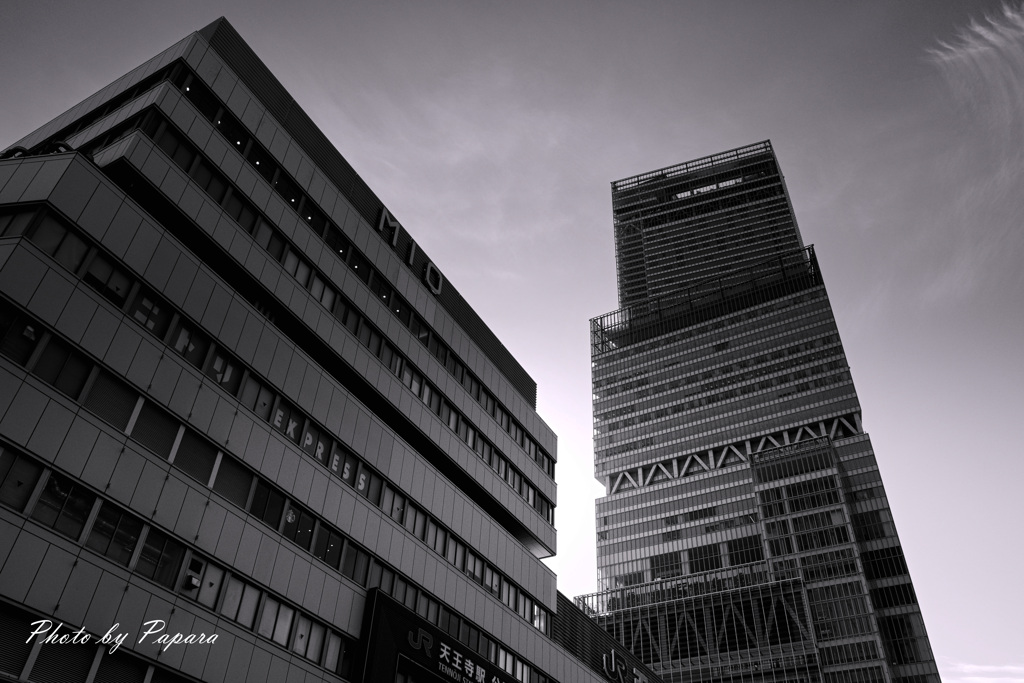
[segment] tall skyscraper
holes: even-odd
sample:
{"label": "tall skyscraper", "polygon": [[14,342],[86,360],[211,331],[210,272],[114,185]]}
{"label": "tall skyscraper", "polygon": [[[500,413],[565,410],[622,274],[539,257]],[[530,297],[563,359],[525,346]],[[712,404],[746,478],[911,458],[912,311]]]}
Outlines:
{"label": "tall skyscraper", "polygon": [[310,681],[536,683],[656,678],[556,591],[555,576],[539,560],[555,552],[555,436],[535,412],[536,384],[227,22],[221,19],[163,52],[0,153],[0,677],[45,682]]}
{"label": "tall skyscraper", "polygon": [[620,309],[591,320],[596,476],[607,488],[597,505],[599,593],[578,599],[594,618],[667,681],[794,681],[923,683],[939,679],[926,633],[813,247],[804,246],[773,149],[768,141],[614,182],[612,193]]}

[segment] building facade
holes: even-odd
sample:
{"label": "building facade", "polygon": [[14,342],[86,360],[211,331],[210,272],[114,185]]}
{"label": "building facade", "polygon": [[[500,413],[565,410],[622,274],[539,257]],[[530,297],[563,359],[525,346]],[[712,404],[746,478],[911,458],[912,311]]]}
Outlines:
{"label": "building facade", "polygon": [[0,635],[1,675],[30,681],[474,681],[479,683],[626,680],[656,679],[557,592],[553,574],[539,561],[555,552],[555,436],[535,412],[536,385],[433,263],[223,18],[165,51],[0,153]]}
{"label": "building facade", "polygon": [[774,151],[768,141],[612,183],[620,310],[591,320],[596,476],[607,488],[597,505],[599,593],[578,599],[580,605],[667,681],[819,681],[842,683],[938,681],[938,674],[834,318],[812,246],[804,246]]}

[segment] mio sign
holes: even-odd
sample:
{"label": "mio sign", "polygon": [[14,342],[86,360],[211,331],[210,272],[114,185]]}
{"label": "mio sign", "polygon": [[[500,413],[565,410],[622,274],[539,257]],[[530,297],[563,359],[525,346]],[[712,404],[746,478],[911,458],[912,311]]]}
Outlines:
{"label": "mio sign", "polygon": [[[442,274],[433,263],[424,257],[417,259],[418,254],[417,245],[409,235],[409,246],[404,258],[405,262],[411,269],[416,270],[415,264],[417,260],[425,261],[420,276],[424,283],[436,297],[440,295],[444,284],[444,278]],[[402,232],[402,225],[394,219],[386,207],[382,207],[380,216],[376,228],[381,237],[387,240],[397,253],[400,233]],[[390,241],[386,238],[388,228],[391,232]]]}

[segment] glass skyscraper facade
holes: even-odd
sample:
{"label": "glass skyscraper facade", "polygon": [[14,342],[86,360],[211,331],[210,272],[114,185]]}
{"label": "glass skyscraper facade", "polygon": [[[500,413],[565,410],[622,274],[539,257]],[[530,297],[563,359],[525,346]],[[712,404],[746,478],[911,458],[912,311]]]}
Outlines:
{"label": "glass skyscraper facade", "polygon": [[939,678],[830,304],[813,248],[803,244],[776,156],[767,141],[612,183],[620,310],[591,320],[596,476],[607,488],[597,507],[599,593],[577,599],[590,615],[667,681],[793,681],[927,683]]}
{"label": "glass skyscraper facade", "polygon": [[[304,681],[545,683],[606,680],[621,673],[655,682],[655,676],[557,591],[553,574],[540,560],[555,553],[555,436],[536,413],[536,384],[225,19],[185,38],[0,153],[0,678],[63,683],[142,683]],[[125,635],[117,648],[98,640]],[[78,632],[75,642],[45,642]]]}

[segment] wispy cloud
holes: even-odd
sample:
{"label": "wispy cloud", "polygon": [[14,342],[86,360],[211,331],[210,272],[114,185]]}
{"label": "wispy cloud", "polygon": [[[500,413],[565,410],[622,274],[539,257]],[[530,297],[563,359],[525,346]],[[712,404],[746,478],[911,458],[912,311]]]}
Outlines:
{"label": "wispy cloud", "polygon": [[1019,87],[1024,73],[1024,6],[1004,5],[998,14],[973,20],[959,32],[953,41],[939,41],[938,46],[927,51],[928,55],[943,71],[960,103],[979,117],[974,122],[983,125],[1002,142],[1019,141],[1021,134],[1021,113],[1024,109],[1024,91]]}
{"label": "wispy cloud", "polygon": [[1024,683],[1024,664],[1008,664],[1002,665],[976,664],[946,660],[940,662],[944,680],[948,683]]}
{"label": "wispy cloud", "polygon": [[951,106],[962,116],[958,132],[949,141],[946,170],[956,192],[951,211],[944,219],[956,245],[945,268],[937,270],[936,280],[926,287],[925,299],[949,301],[949,295],[964,295],[986,285],[1018,288],[1022,283],[1016,263],[1024,256],[1024,239],[1020,230],[1020,216],[1024,211],[1024,201],[1020,193],[1021,175],[1024,170],[1024,88],[1019,87],[1024,80],[1024,4],[1004,4],[997,13],[971,19],[951,40],[940,41],[926,53],[930,61],[940,70],[949,88]]}

